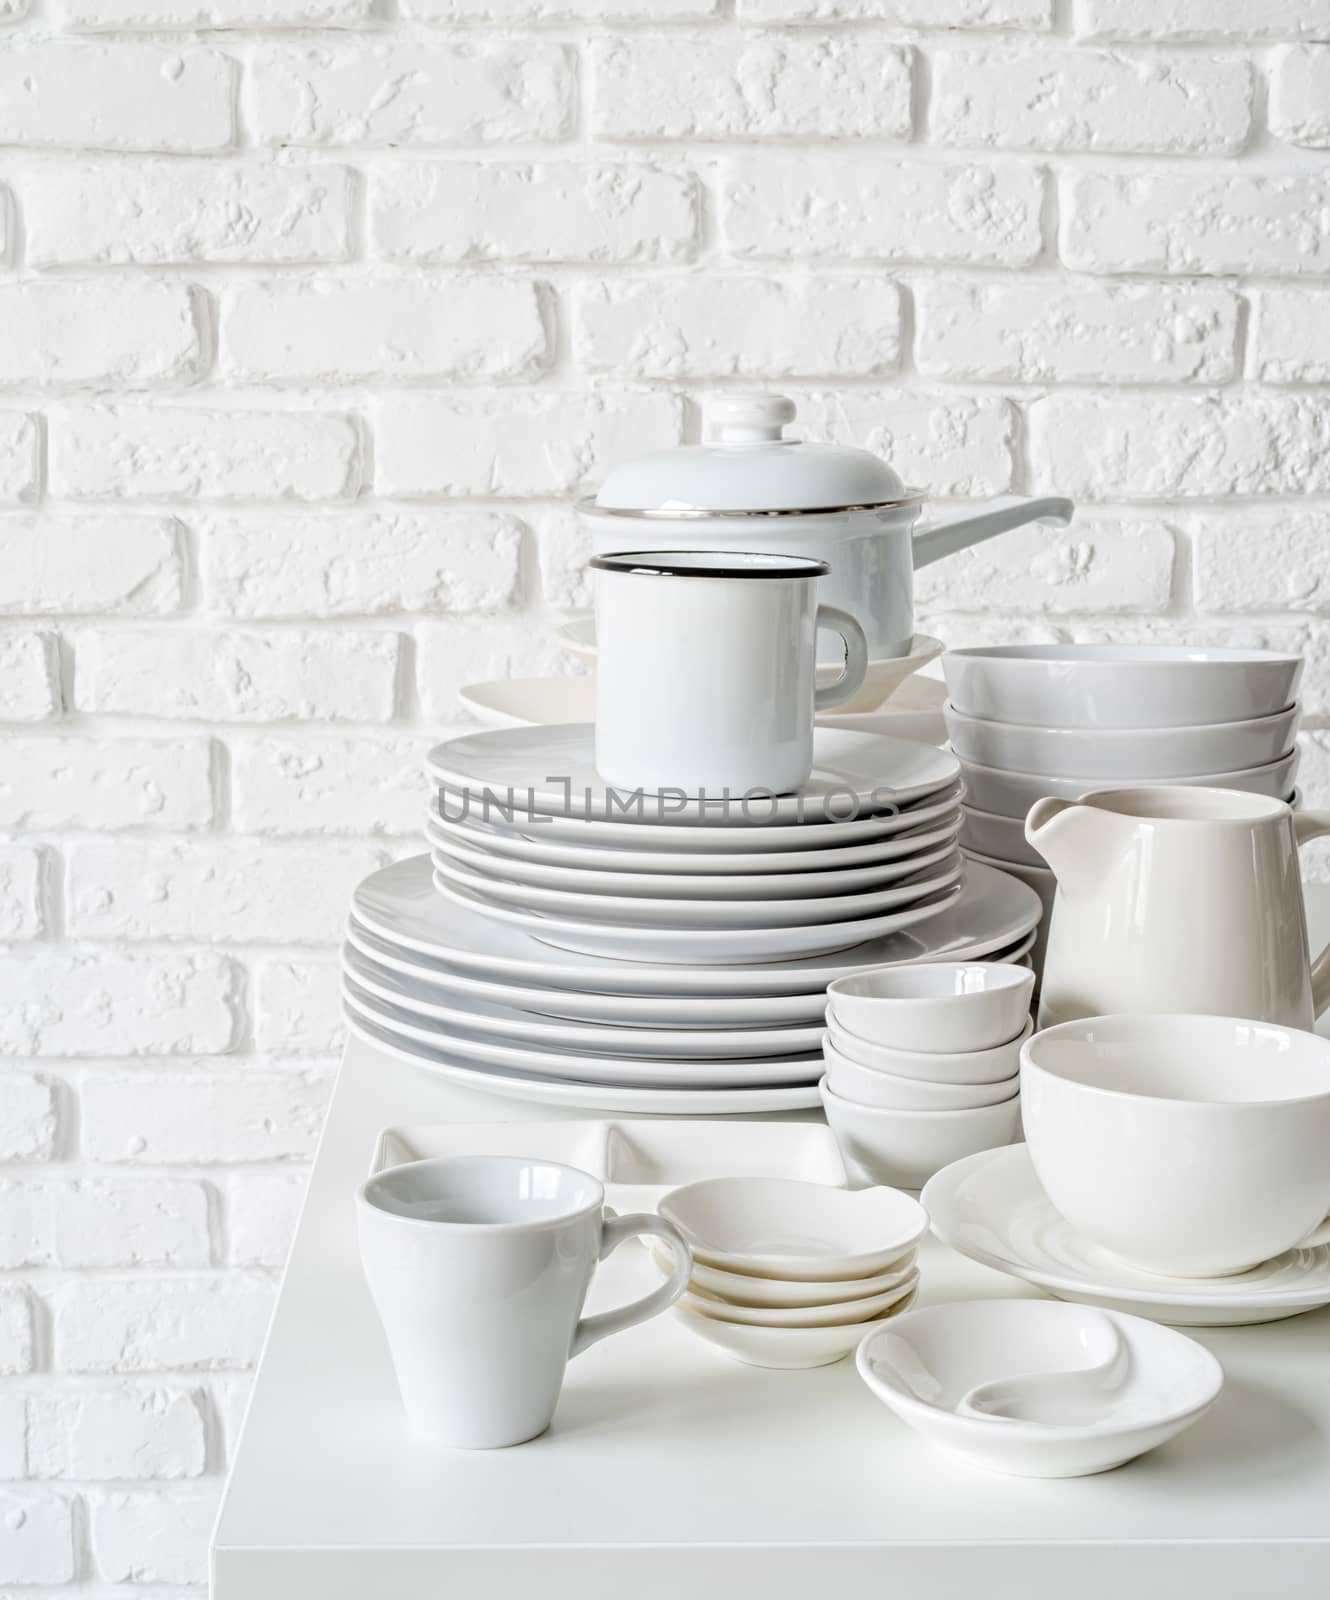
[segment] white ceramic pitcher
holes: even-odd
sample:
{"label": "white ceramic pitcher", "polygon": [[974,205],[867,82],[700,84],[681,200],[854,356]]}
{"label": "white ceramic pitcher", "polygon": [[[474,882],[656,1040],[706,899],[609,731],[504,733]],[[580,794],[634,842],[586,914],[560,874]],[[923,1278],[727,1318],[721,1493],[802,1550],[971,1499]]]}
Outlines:
{"label": "white ceramic pitcher", "polygon": [[1078,801],[1042,798],[1028,812],[1024,835],[1054,871],[1057,881],[1043,972],[1039,1026],[1090,1016],[1126,1012],[1196,1012],[1252,1018],[1308,1030],[1330,1001],[1330,945],[1311,960],[1297,848],[1330,832],[1330,812],[1294,812],[1285,802],[1225,789],[1180,786],[1112,789],[1091,792]]}

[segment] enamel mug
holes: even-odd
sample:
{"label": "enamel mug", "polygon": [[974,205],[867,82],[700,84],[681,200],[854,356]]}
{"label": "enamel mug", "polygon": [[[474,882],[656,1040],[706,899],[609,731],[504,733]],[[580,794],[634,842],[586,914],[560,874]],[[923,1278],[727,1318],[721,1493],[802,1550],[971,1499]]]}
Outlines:
{"label": "enamel mug", "polygon": [[[595,573],[597,637],[596,770],[616,790],[738,796],[755,791],[784,795],[798,789],[812,772],[814,712],[850,699],[863,683],[867,656],[864,632],[851,614],[817,602],[818,580],[829,571],[825,562],[798,556],[712,551],[651,551],[597,556],[589,563]],[[845,664],[841,676],[823,689],[815,687],[817,629],[836,631],[844,642]]]}
{"label": "enamel mug", "polygon": [[[533,1438],[549,1427],[568,1361],[597,1341],[666,1310],[685,1290],[691,1271],[691,1253],[678,1227],[655,1214],[607,1215],[601,1182],[576,1168],[538,1159],[478,1156],[428,1159],[386,1169],[362,1184],[357,1197],[361,1260],[389,1345],[407,1420],[412,1432],[432,1444],[474,1449],[510,1446]],[[667,1241],[675,1265],[666,1284],[626,1306],[588,1317],[581,1312],[596,1265],[624,1240],[650,1234]]]}

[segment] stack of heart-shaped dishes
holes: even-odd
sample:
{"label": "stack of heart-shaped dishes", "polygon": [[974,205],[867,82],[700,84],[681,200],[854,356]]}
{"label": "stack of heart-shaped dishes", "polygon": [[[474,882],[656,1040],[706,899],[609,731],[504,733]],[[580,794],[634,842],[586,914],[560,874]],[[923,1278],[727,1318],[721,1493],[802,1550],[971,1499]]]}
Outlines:
{"label": "stack of heart-shaped dishes", "polygon": [[[915,1260],[916,1245],[929,1225],[923,1208],[908,1196],[886,1187],[851,1191],[789,1180],[753,1178],[721,1178],[691,1184],[665,1195],[657,1209],[686,1236],[694,1257],[693,1278],[673,1313],[688,1330],[746,1364],[779,1368],[811,1368],[840,1360],[855,1347],[869,1328],[906,1309],[914,1298],[919,1275]],[[668,1273],[664,1256],[657,1263]]]}

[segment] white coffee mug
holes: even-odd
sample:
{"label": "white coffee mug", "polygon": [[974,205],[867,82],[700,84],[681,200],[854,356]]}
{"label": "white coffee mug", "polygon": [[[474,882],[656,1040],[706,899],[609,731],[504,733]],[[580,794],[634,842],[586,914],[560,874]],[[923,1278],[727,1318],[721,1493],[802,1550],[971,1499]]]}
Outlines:
{"label": "white coffee mug", "polygon": [[[849,699],[863,684],[868,654],[863,629],[849,613],[816,603],[817,580],[829,570],[826,563],[804,557],[717,551],[655,551],[595,556],[597,661],[596,768],[603,780],[617,790],[739,796],[752,791],[786,794],[799,788],[812,772],[814,712]],[[826,688],[816,689],[816,634],[823,627],[842,635],[846,657],[842,675]]]}
{"label": "white coffee mug", "polygon": [[[540,1159],[476,1156],[424,1160],[383,1170],[362,1185],[357,1195],[361,1260],[386,1336],[411,1431],[437,1445],[481,1449],[515,1445],[541,1434],[551,1422],[568,1360],[598,1340],[666,1310],[686,1288],[692,1265],[689,1247],[677,1226],[654,1214],[606,1215],[602,1183],[578,1169]],[[580,1315],[596,1264],[627,1238],[647,1234],[665,1239],[673,1252],[674,1270],[665,1285],[626,1306],[592,1316]]]}

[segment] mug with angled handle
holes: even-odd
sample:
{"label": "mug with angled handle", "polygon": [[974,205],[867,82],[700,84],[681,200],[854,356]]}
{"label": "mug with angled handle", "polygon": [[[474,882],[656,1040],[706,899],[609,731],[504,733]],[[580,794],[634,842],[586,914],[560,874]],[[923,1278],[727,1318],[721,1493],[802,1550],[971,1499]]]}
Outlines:
{"label": "mug with angled handle", "polygon": [[[814,713],[851,698],[863,684],[868,654],[863,629],[851,614],[817,602],[818,581],[830,570],[825,562],[800,556],[718,551],[641,551],[595,556],[597,663],[595,758],[599,775],[615,789],[714,796],[793,792],[806,782],[812,769]],[[831,685],[816,687],[817,629],[838,632],[845,646],[845,669]]]}
{"label": "mug with angled handle", "polygon": [[[600,1339],[663,1312],[684,1292],[691,1272],[690,1250],[679,1228],[655,1214],[607,1215],[601,1182],[578,1169],[536,1158],[472,1156],[428,1159],[382,1170],[361,1186],[357,1196],[361,1261],[387,1338],[407,1420],[413,1432],[431,1443],[478,1450],[519,1444],[544,1432],[553,1417],[568,1360]],[[664,1239],[673,1255],[673,1271],[666,1284],[626,1306],[588,1317],[581,1312],[596,1265],[621,1243],[640,1234]]]}

